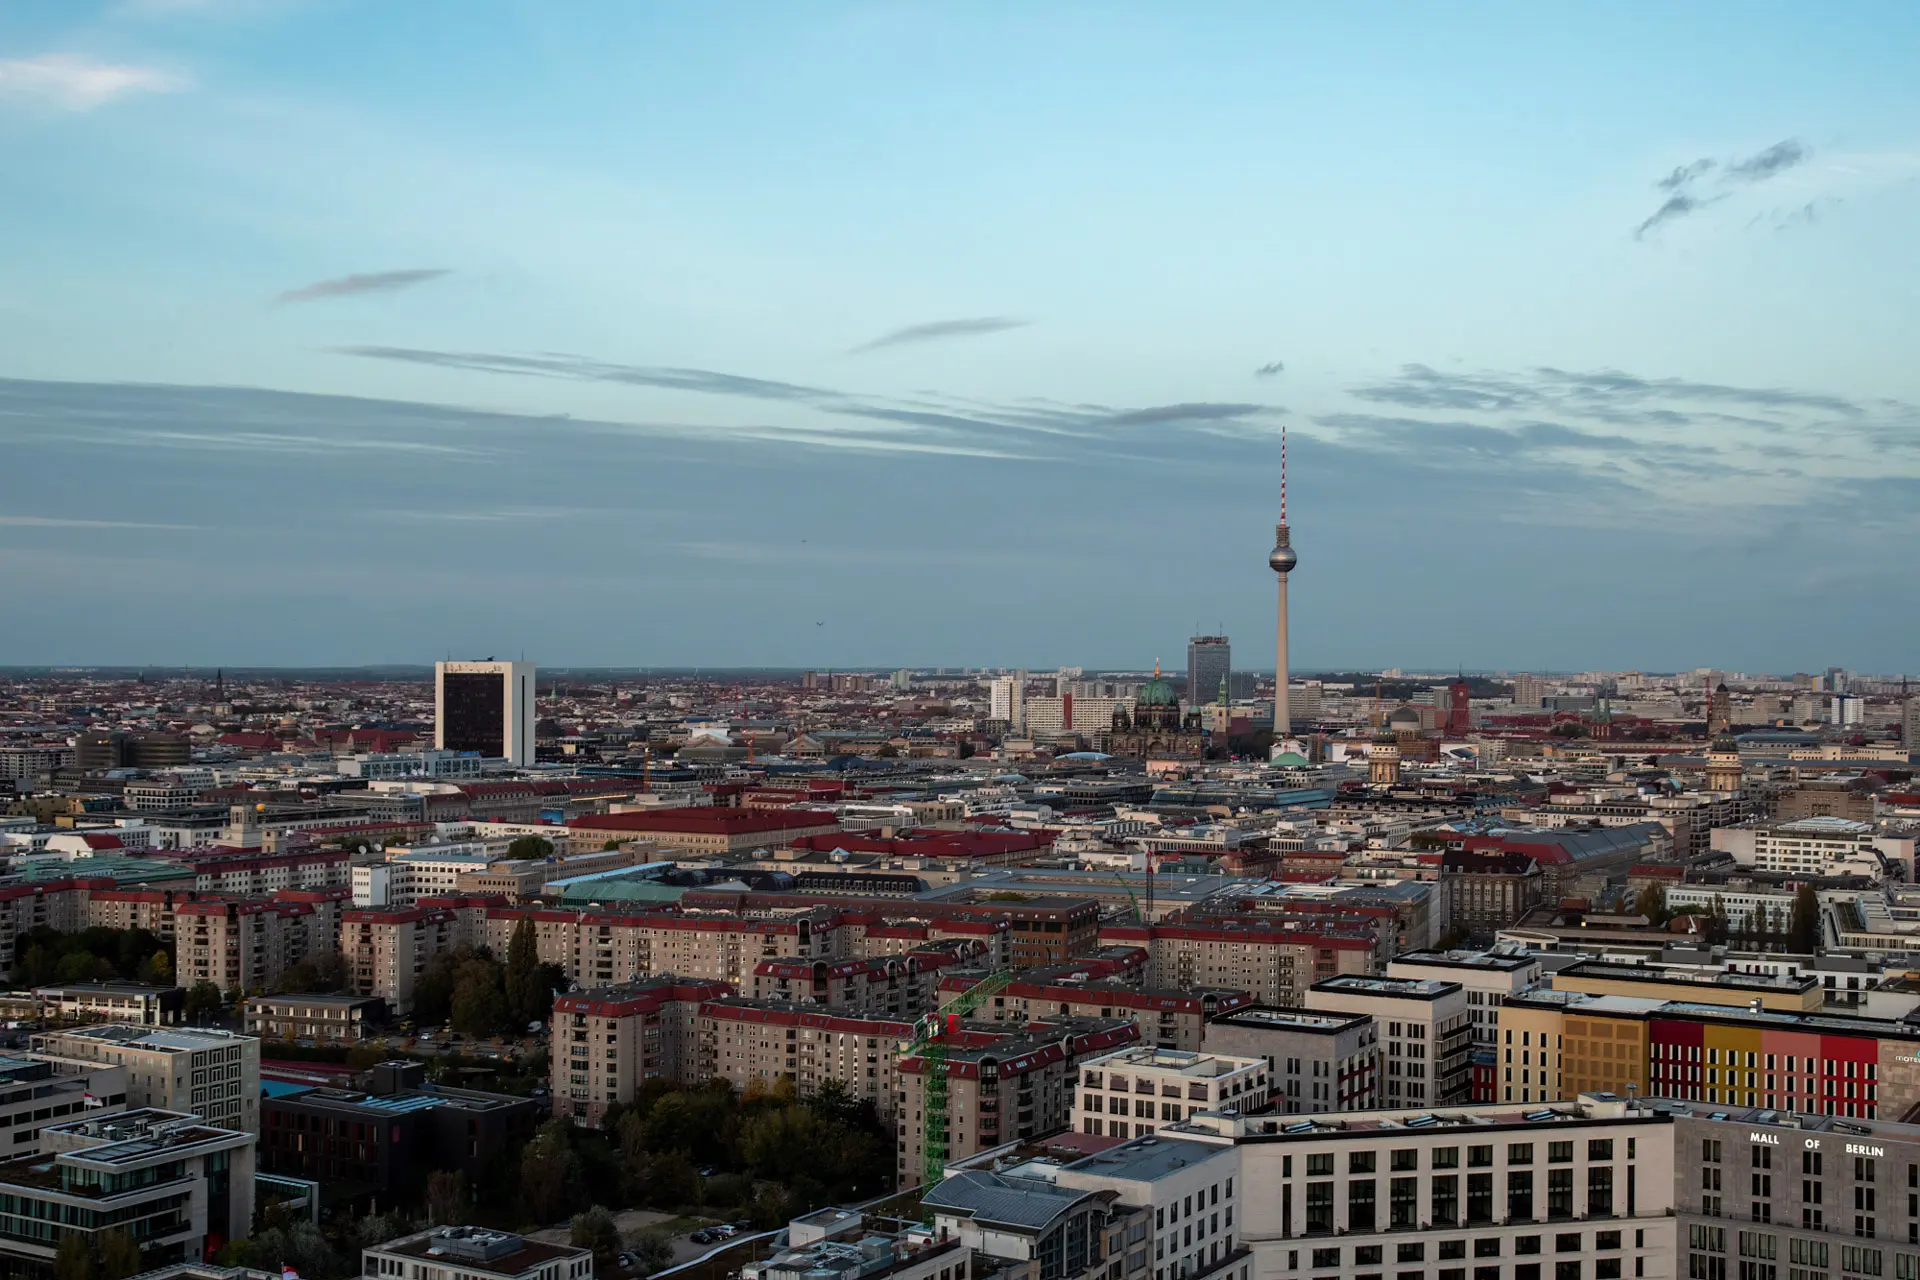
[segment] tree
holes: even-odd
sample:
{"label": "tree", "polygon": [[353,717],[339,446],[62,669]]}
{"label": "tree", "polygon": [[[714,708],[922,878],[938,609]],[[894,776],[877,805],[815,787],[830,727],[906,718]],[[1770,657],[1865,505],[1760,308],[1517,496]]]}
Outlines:
{"label": "tree", "polygon": [[1706,940],[1712,944],[1725,944],[1730,936],[1730,927],[1729,914],[1723,896],[1717,893],[1712,896],[1706,922]]}
{"label": "tree", "polygon": [[1818,949],[1822,940],[1821,909],[1817,893],[1812,885],[1802,884],[1796,890],[1791,907],[1789,927],[1789,945],[1796,952],[1811,952]]}
{"label": "tree", "polygon": [[1661,924],[1667,920],[1666,893],[1665,887],[1657,883],[1650,883],[1642,888],[1635,900],[1636,911],[1654,924]]}
{"label": "tree", "polygon": [[548,1019],[552,1006],[551,990],[544,990],[535,927],[531,917],[523,917],[516,926],[509,942],[504,978],[505,993],[509,1015],[518,1026]]}
{"label": "tree", "polygon": [[92,1264],[85,1236],[81,1232],[69,1230],[61,1234],[54,1261],[54,1273],[57,1280],[91,1280]]}
{"label": "tree", "polygon": [[576,1180],[577,1160],[571,1149],[570,1134],[567,1121],[557,1119],[544,1124],[523,1150],[521,1164],[521,1190],[531,1216],[543,1225],[559,1217],[567,1206],[571,1186]]}
{"label": "tree", "polygon": [[551,841],[540,835],[526,835],[517,838],[508,845],[507,858],[519,860],[543,860],[553,855],[554,847]]}
{"label": "tree", "polygon": [[145,1269],[139,1247],[125,1228],[117,1227],[100,1234],[96,1242],[96,1254],[92,1275],[94,1280],[126,1280]]}
{"label": "tree", "polygon": [[224,1000],[220,990],[211,980],[201,979],[196,981],[186,994],[183,1011],[186,1018],[191,1023],[202,1024],[220,1012],[224,1006]]}
{"label": "tree", "polygon": [[427,1215],[431,1226],[462,1225],[469,1212],[469,1193],[465,1171],[440,1169],[431,1173],[427,1184],[426,1199]]}
{"label": "tree", "polygon": [[159,951],[150,956],[140,971],[140,981],[157,986],[170,986],[173,982],[173,966],[170,956],[164,951]]}
{"label": "tree", "polygon": [[570,1242],[573,1246],[591,1250],[598,1266],[609,1266],[621,1248],[621,1238],[612,1214],[602,1206],[595,1205],[571,1218]]}
{"label": "tree", "polygon": [[602,843],[601,850],[603,852],[620,850],[622,842],[617,838],[609,838]]}
{"label": "tree", "polygon": [[628,1248],[635,1257],[641,1272],[649,1275],[672,1264],[674,1253],[673,1238],[657,1228],[639,1232],[629,1240]]}

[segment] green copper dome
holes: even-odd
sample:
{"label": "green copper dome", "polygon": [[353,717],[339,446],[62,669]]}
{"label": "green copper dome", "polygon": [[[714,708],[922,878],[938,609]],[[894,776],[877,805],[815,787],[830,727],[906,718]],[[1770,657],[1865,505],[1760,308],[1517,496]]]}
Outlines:
{"label": "green copper dome", "polygon": [[1157,674],[1142,686],[1136,700],[1137,706],[1176,706],[1178,700],[1171,683]]}

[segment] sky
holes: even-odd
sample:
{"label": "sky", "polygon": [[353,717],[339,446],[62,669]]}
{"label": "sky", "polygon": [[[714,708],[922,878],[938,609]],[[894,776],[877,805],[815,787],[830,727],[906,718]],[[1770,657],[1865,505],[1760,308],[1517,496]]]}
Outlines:
{"label": "sky", "polygon": [[1270,667],[1281,432],[1287,433],[1294,668],[1912,670],[1920,477],[1920,126],[1920,9],[1908,4],[1282,4],[512,3],[483,0],[8,0],[0,32],[0,664],[352,665],[522,653],[547,665],[1179,667],[1193,631],[1229,633],[1239,667]]}

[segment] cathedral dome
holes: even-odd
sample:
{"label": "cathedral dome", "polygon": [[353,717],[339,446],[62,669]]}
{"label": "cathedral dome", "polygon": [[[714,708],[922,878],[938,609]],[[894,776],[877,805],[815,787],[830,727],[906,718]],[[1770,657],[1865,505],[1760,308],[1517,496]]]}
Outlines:
{"label": "cathedral dome", "polygon": [[1136,699],[1136,706],[1177,706],[1178,700],[1170,682],[1157,674],[1143,685]]}

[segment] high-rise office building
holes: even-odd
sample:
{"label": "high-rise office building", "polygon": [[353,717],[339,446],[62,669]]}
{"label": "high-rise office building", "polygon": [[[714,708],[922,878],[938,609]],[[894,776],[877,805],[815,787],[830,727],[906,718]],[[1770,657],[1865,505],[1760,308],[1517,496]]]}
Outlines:
{"label": "high-rise office building", "polygon": [[436,715],[435,744],[438,749],[476,753],[488,757],[503,758],[519,768],[533,764],[535,756],[535,664],[528,662],[446,662],[436,663]]}
{"label": "high-rise office building", "polygon": [[1224,636],[1195,636],[1190,639],[1187,652],[1188,670],[1187,699],[1190,706],[1216,702],[1231,671],[1231,651],[1228,638]]}

